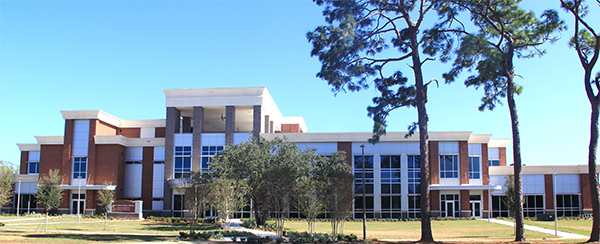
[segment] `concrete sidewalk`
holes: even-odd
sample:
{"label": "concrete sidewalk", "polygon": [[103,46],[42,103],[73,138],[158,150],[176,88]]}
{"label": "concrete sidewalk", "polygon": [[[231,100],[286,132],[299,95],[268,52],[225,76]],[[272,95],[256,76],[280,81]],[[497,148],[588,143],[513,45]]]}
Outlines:
{"label": "concrete sidewalk", "polygon": [[[558,231],[558,235],[560,238],[567,239],[589,239],[589,236],[560,231]],[[524,225],[524,229],[548,234],[554,236],[555,234],[555,230],[539,227],[528,225]],[[505,225],[514,227],[515,223],[513,222],[496,219],[490,219],[490,222]],[[488,221],[488,219],[479,219],[483,221]]]}
{"label": "concrete sidewalk", "polygon": [[276,238],[276,233],[265,231],[251,229],[244,227],[240,226],[244,223],[239,219],[230,219],[230,225],[229,229],[238,231],[249,232],[261,237],[266,237],[266,236],[270,237],[274,239]]}

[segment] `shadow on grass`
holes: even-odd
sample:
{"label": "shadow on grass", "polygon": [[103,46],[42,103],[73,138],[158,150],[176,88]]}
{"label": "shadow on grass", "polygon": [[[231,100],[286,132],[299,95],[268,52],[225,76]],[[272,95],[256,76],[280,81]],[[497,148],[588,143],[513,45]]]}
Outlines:
{"label": "shadow on grass", "polygon": [[140,236],[114,235],[96,235],[74,234],[26,234],[22,237],[29,238],[50,238],[54,239],[58,238],[71,240],[74,241],[82,241],[105,242],[115,242],[119,243],[124,242],[148,242],[167,241],[171,241],[175,239],[174,237],[152,236]]}
{"label": "shadow on grass", "polygon": [[[152,222],[145,222],[141,225],[143,230],[152,231],[189,231],[190,225],[186,223],[172,223]],[[221,230],[220,225],[216,226],[214,224],[200,223],[196,226],[196,230],[200,231]]]}

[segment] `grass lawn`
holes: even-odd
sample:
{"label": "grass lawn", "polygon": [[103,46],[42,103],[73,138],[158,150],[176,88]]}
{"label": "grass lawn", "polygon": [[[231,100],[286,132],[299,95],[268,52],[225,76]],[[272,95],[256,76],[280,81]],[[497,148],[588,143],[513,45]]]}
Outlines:
{"label": "grass lawn", "polygon": [[[558,220],[557,222],[558,230],[568,232],[579,234],[587,236],[590,236],[591,232],[592,222],[593,220],[589,219],[587,220]],[[525,220],[525,224],[535,226],[542,227],[554,230],[555,226],[555,221],[541,221]]]}
{"label": "grass lawn", "polygon": [[[514,232],[512,227],[487,222],[479,220],[455,220],[451,221],[432,221],[432,227],[434,238],[438,240],[465,242],[484,242],[489,241],[494,242],[514,240]],[[420,222],[367,222],[367,239],[420,239]],[[346,222],[344,228],[344,233],[348,234],[352,233],[356,235],[361,239],[363,235],[362,228],[362,222]],[[284,229],[302,232],[307,231],[307,223],[303,221],[287,221]],[[544,238],[551,240],[556,238],[542,233],[526,230],[526,237],[528,241],[545,241]],[[316,232],[326,233],[331,231],[331,227],[329,222],[316,222]]]}
{"label": "grass lawn", "polygon": [[24,243],[64,243],[68,244],[77,243],[111,243],[146,242],[169,241],[175,241],[174,237],[141,236],[106,235],[96,235],[74,234],[54,234],[52,233],[46,234],[38,232],[26,232],[0,231],[0,243],[7,243],[11,244]]}

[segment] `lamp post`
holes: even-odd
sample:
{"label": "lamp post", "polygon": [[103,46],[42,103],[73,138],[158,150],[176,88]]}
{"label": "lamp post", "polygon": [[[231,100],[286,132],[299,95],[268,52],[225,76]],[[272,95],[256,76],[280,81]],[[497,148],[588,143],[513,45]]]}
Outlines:
{"label": "lamp post", "polygon": [[17,218],[19,218],[20,201],[20,194],[21,182],[21,178],[19,178],[18,181],[18,190],[17,205]]}
{"label": "lamp post", "polygon": [[553,178],[553,193],[554,207],[555,231],[555,237],[558,237],[557,222],[557,204],[556,187],[556,173],[554,173],[552,174]]}
{"label": "lamp post", "polygon": [[78,181],[78,187],[77,204],[77,223],[80,223],[80,208],[81,188],[81,179],[82,177],[80,175],[77,177]]}
{"label": "lamp post", "polygon": [[488,177],[488,223],[492,222],[491,221],[492,210],[491,193],[491,179],[489,179],[489,174]]}
{"label": "lamp post", "polygon": [[365,176],[365,168],[364,151],[365,145],[363,144],[360,146],[362,150],[362,176],[362,185],[363,183],[362,190],[362,195],[363,195],[362,199],[363,219],[363,240],[366,240],[366,195]]}

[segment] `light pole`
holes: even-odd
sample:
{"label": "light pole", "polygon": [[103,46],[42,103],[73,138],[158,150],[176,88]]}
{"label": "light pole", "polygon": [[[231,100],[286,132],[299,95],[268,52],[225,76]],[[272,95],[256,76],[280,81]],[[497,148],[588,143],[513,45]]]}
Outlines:
{"label": "light pole", "polygon": [[555,231],[555,237],[558,237],[557,224],[557,205],[556,188],[556,173],[554,173],[552,174],[553,178],[553,193],[554,207]]}
{"label": "light pole", "polygon": [[363,196],[362,199],[363,219],[363,240],[367,241],[366,240],[366,195],[365,176],[365,168],[364,151],[365,145],[363,144],[360,146],[362,150],[362,176],[362,184],[363,182],[362,191]]}
{"label": "light pole", "polygon": [[491,193],[491,179],[489,179],[489,174],[488,177],[488,223],[492,222],[491,221],[492,210]]}
{"label": "light pole", "polygon": [[20,201],[20,194],[21,182],[21,178],[19,178],[18,181],[18,190],[17,205],[17,218],[19,218]]}
{"label": "light pole", "polygon": [[82,177],[80,175],[77,177],[78,181],[78,187],[77,204],[77,223],[80,223],[80,208],[81,188],[81,179]]}

